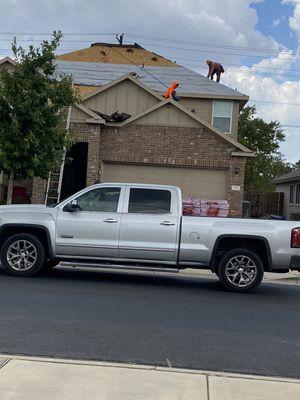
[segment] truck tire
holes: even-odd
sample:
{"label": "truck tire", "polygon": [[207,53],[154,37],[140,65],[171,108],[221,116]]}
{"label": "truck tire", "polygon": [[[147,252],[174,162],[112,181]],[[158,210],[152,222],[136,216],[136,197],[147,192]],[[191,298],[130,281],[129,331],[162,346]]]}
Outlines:
{"label": "truck tire", "polygon": [[36,236],[25,233],[18,233],[8,238],[4,243],[1,249],[0,256],[1,262],[5,270],[9,275],[27,277],[36,275],[43,268],[45,261],[45,253],[44,248],[40,240]]}
{"label": "truck tire", "polygon": [[258,287],[263,279],[264,271],[263,264],[259,256],[249,249],[242,248],[238,249],[232,250],[226,253],[221,260],[218,269],[218,276],[222,285],[229,291],[238,292],[248,292]]}

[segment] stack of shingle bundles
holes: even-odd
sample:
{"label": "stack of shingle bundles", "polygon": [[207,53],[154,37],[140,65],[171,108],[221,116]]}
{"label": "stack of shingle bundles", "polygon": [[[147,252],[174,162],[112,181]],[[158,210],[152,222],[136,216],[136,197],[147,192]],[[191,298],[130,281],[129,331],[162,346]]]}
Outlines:
{"label": "stack of shingle bundles", "polygon": [[183,215],[205,216],[214,217],[227,217],[229,210],[229,205],[228,201],[224,200],[208,200],[200,199],[192,197],[188,197],[183,199]]}
{"label": "stack of shingle bundles", "polygon": [[183,215],[188,215],[201,216],[201,199],[196,198],[192,197],[188,197],[183,199]]}
{"label": "stack of shingle bundles", "polygon": [[194,209],[192,197],[188,197],[183,199],[183,215],[193,215],[193,209]]}
{"label": "stack of shingle bundles", "polygon": [[203,217],[206,212],[206,216],[215,217],[228,217],[229,208],[229,204],[227,200],[202,200],[201,204],[202,216],[203,214]]}
{"label": "stack of shingle bundles", "polygon": [[219,206],[220,204],[218,216],[221,217],[228,217],[229,209],[229,204],[227,200],[219,200]]}

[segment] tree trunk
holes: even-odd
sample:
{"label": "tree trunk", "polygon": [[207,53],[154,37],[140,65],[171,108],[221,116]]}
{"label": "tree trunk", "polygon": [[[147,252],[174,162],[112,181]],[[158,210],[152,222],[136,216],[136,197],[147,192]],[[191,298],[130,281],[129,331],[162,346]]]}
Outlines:
{"label": "tree trunk", "polygon": [[7,203],[9,206],[12,202],[12,196],[14,181],[14,171],[11,170],[10,172],[8,185],[7,198]]}

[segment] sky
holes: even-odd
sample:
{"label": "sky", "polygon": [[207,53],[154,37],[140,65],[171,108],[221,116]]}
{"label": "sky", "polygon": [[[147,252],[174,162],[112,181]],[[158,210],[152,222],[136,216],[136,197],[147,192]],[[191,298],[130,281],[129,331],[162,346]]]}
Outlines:
{"label": "sky", "polygon": [[93,42],[101,41],[116,42],[115,34],[125,32],[125,43],[136,42],[148,49],[156,52],[202,74],[206,73],[205,60],[209,58],[222,63],[225,69],[222,82],[250,96],[249,104],[256,106],[257,114],[267,121],[278,120],[282,125],[286,134],[286,141],[281,145],[281,150],[288,162],[296,162],[300,157],[300,0],[129,0],[125,2],[117,0],[0,0],[0,56],[11,55],[10,44],[14,35],[24,47],[30,43],[37,45],[54,30],[60,29],[65,34],[59,53],[87,47]]}

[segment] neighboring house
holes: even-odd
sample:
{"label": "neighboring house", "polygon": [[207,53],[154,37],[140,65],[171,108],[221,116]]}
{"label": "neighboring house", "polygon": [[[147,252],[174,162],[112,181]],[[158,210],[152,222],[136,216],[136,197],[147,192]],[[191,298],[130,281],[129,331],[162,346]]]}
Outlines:
{"label": "neighboring house", "polygon": [[[103,43],[96,43],[89,48],[60,56],[56,59],[61,71],[72,75],[74,84],[82,94],[81,104],[72,108],[70,115],[70,131],[76,143],[71,150],[72,162],[65,165],[60,196],[65,197],[78,190],[97,181],[108,182],[132,182],[172,184],[182,187],[184,196],[193,196],[205,199],[228,200],[230,204],[230,216],[240,216],[242,212],[243,190],[245,161],[254,154],[237,141],[237,133],[239,112],[249,100],[247,96],[219,83],[214,82],[199,74],[142,48],[138,45],[114,45]],[[41,203],[45,201],[45,192],[53,197],[53,186],[49,183],[52,195],[46,189],[46,182],[36,179],[34,183],[32,202]],[[178,102],[164,99],[163,94],[167,88],[175,80],[179,80],[180,84],[177,93],[182,99]],[[129,118],[122,122],[107,122],[100,113],[110,115],[116,111],[129,114]]]}
{"label": "neighboring house", "polygon": [[287,219],[294,220],[300,220],[300,168],[275,179],[273,182],[276,186],[276,192],[284,192],[284,215]]}
{"label": "neighboring house", "polygon": [[0,68],[6,68],[8,71],[12,71],[14,68],[16,64],[16,62],[12,59],[9,57],[5,57],[1,59],[0,60]]}

